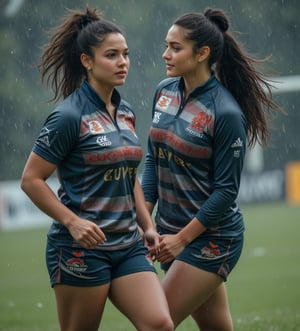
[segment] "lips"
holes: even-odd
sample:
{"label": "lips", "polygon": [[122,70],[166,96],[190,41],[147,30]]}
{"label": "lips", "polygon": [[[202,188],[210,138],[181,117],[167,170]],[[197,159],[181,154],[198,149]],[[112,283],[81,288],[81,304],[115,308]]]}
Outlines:
{"label": "lips", "polygon": [[127,72],[125,71],[120,71],[116,73],[116,75],[121,76],[126,76],[127,74]]}

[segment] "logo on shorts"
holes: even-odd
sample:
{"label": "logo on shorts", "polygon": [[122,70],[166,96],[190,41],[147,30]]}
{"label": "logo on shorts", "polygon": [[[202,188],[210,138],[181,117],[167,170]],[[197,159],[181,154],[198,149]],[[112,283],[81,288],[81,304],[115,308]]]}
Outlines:
{"label": "logo on shorts", "polygon": [[209,247],[205,246],[207,247],[202,248],[201,253],[203,257],[210,258],[215,258],[220,255],[220,250],[218,249],[218,245],[213,243],[214,242],[209,242]]}
{"label": "logo on shorts", "polygon": [[220,251],[217,244],[214,243],[210,241],[208,245],[208,246],[203,247],[201,250],[201,254],[192,254],[197,258],[212,259],[216,258],[220,256]]}
{"label": "logo on shorts", "polygon": [[78,273],[85,272],[88,267],[89,266],[85,265],[84,260],[80,258],[76,257],[75,257],[68,260],[67,259],[66,266],[69,271],[76,272]]}

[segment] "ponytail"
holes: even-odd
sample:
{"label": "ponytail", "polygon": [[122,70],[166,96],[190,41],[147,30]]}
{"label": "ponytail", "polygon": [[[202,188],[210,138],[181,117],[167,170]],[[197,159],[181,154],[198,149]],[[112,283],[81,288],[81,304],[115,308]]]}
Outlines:
{"label": "ponytail", "polygon": [[248,131],[248,143],[249,147],[253,147],[256,142],[264,146],[268,143],[270,135],[268,125],[271,118],[271,109],[281,111],[280,107],[272,101],[272,86],[268,80],[261,73],[256,70],[255,66],[263,63],[269,59],[257,60],[251,57],[244,52],[241,47],[229,32],[224,31],[224,43],[222,56],[216,64],[216,74],[222,83],[233,95],[241,107],[246,118]]}
{"label": "ponytail", "polygon": [[204,15],[196,13],[192,13],[184,14],[173,23],[186,29],[188,39],[194,42],[194,48],[195,52],[203,46],[208,46],[210,50],[209,67],[215,66],[217,76],[224,86],[228,89],[238,102],[245,116],[247,123],[248,146],[253,147],[256,142],[266,146],[270,135],[268,124],[269,118],[271,114],[271,110],[281,111],[280,107],[272,101],[271,84],[262,74],[256,70],[255,65],[263,63],[268,59],[260,60],[256,60],[245,53],[232,35],[228,32],[229,26],[229,22],[227,17],[221,9],[211,9],[209,8],[205,10]]}
{"label": "ponytail", "polygon": [[50,101],[56,102],[61,98],[65,98],[77,89],[85,78],[87,78],[87,73],[81,62],[80,57],[83,52],[93,58],[95,48],[100,46],[104,39],[107,33],[123,33],[118,27],[110,22],[103,19],[100,13],[95,9],[88,8],[83,12],[76,10],[69,10],[62,24],[55,28],[49,42],[45,47],[42,54],[41,63],[37,66],[41,74],[42,83],[46,79],[47,85],[51,85],[51,87],[54,92],[54,96]]}

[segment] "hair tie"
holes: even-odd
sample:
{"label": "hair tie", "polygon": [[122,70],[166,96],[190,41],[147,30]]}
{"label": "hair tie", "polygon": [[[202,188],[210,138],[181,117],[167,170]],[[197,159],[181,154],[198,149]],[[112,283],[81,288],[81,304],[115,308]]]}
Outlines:
{"label": "hair tie", "polygon": [[93,20],[92,21],[91,17],[87,16],[83,17],[82,18],[80,24],[80,25],[82,29],[92,22]]}

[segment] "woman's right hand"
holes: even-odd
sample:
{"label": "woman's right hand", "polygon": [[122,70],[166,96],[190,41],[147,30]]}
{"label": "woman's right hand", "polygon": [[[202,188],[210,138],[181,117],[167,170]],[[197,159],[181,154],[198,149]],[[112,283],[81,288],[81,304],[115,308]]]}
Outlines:
{"label": "woman's right hand", "polygon": [[73,221],[68,224],[68,229],[70,232],[75,241],[79,243],[83,248],[90,249],[94,248],[99,244],[104,244],[106,240],[105,234],[102,231],[99,227],[99,226],[92,222],[88,220],[84,219],[82,219],[78,217],[76,220],[71,220]]}

